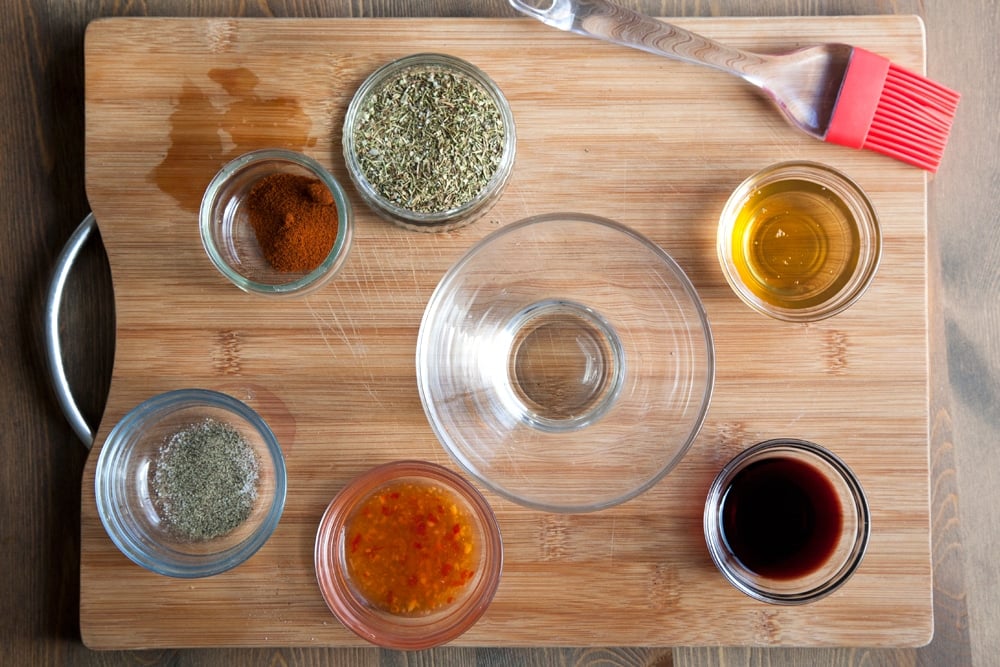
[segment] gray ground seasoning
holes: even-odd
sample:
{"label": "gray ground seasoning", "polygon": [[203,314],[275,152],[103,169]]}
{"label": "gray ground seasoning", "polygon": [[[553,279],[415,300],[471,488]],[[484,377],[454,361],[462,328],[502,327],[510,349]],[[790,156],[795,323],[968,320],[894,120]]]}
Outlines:
{"label": "gray ground seasoning", "polygon": [[487,185],[499,166],[503,152],[505,131],[501,114],[496,102],[480,84],[464,75],[429,66],[405,70],[366,97],[354,128],[355,151],[364,177],[380,195],[401,208],[420,213],[435,213],[454,209],[474,199]]}
{"label": "gray ground seasoning", "polygon": [[154,464],[152,489],[161,517],[169,529],[180,538],[195,541],[205,541],[228,533],[249,517],[257,497],[258,461],[252,446],[230,425],[210,418],[175,433],[161,446]]}

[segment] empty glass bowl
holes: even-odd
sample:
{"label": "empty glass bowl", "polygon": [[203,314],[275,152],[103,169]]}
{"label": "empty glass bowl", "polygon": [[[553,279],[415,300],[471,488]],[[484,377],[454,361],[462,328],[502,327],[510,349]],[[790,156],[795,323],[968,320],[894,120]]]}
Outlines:
{"label": "empty glass bowl", "polygon": [[[350,204],[339,182],[319,163],[306,155],[282,149],[265,149],[251,152],[236,158],[224,166],[211,181],[202,199],[199,217],[201,240],[206,253],[219,272],[239,288],[250,293],[273,296],[298,296],[310,293],[328,282],[343,267],[352,242],[354,223]],[[299,175],[318,180],[331,194],[337,217],[337,230],[332,246],[325,258],[313,269],[305,271],[280,271],[275,269],[265,256],[249,219],[247,200],[251,190],[260,179],[278,173]]]}
{"label": "empty glass bowl", "polygon": [[[112,430],[101,449],[95,473],[95,494],[100,518],[112,542],[132,561],[158,574],[183,578],[207,577],[234,568],[252,556],[268,540],[278,524],[283,511],[286,492],[286,471],[282,452],[270,428],[253,409],[226,394],[200,389],[186,389],[167,392],[144,401],[125,415]],[[243,441],[236,446],[227,443],[225,452],[239,454],[246,463],[251,450],[256,474],[247,474],[246,464],[239,468],[240,489],[226,488],[199,511],[181,508],[181,503],[201,501],[191,489],[197,487],[220,489],[218,475],[235,472],[226,460],[217,459],[209,466],[204,458],[186,458],[176,454],[168,463],[168,451],[178,452],[175,436],[186,437],[210,423],[216,438],[233,438],[233,432]],[[188,476],[167,488],[169,471]],[[226,521],[235,521],[236,526],[217,535]]]}
{"label": "empty glass bowl", "polygon": [[371,643],[388,648],[418,650],[444,644],[468,630],[488,608],[499,585],[503,559],[503,547],[499,527],[488,503],[468,481],[446,468],[429,462],[404,460],[378,466],[357,477],[332,500],[322,518],[316,536],[314,559],[317,582],[330,611],[349,629]]}
{"label": "empty glass bowl", "polygon": [[427,417],[441,443],[460,465],[496,492],[526,506],[556,512],[585,512],[613,506],[644,492],[677,465],[694,440],[706,416],[714,381],[714,349],[709,324],[697,293],[680,267],[657,245],[619,223],[587,215],[564,213],[538,216],[508,226],[480,241],[445,274],[426,307],[417,342],[417,384]]}

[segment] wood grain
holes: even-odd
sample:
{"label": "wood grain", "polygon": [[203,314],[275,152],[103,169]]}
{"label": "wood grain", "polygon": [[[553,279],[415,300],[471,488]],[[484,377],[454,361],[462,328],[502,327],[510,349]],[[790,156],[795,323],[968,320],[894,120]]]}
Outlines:
{"label": "wood grain", "polygon": [[[449,463],[426,424],[414,388],[412,350],[422,309],[438,278],[470,244],[503,225],[532,213],[581,209],[631,225],[667,249],[688,273],[705,302],[717,338],[717,386],[709,421],[682,466],[646,495],[621,507],[587,516],[546,515],[492,497],[506,539],[505,577],[492,608],[457,644],[582,645],[921,645],[932,634],[929,530],[925,177],[902,164],[802,138],[735,80],[551,31],[528,21],[249,21],[124,20],[93,23],[87,38],[87,190],[104,237],[116,290],[117,348],[109,400],[95,450],[84,472],[80,629],[93,647],[358,644],[324,609],[311,575],[310,543],[322,508],[347,480],[375,462],[409,455]],[[423,236],[381,223],[356,200],[357,236],[351,260],[331,287],[305,300],[263,303],[223,282],[201,252],[194,213],[204,184],[229,156],[283,140],[319,158],[346,182],[337,150],[339,123],[351,93],[369,71],[393,57],[433,47],[482,63],[509,97],[519,126],[518,168],[504,197],[486,219],[455,233]],[[268,419],[285,448],[291,491],[283,522],[268,545],[244,567],[208,580],[183,583],[150,574],[124,560],[103,533],[92,499],[93,467],[104,436],[126,410],[153,393],[183,386],[214,387],[246,400]],[[700,533],[701,506],[710,478],[727,459],[750,443],[776,435],[796,435],[824,443],[848,461],[868,491],[875,529],[866,562],[846,588],[809,608],[764,608],[728,588],[709,562]],[[882,220],[886,251],[878,279],[864,299],[845,314],[818,325],[794,326],[768,320],[744,308],[726,287],[714,258],[714,217],[729,191],[753,170],[792,156],[828,162],[851,175],[870,193]],[[766,23],[728,19],[685,22],[687,26],[736,45],[765,49],[823,40],[851,41],[917,70],[923,65],[922,26],[910,17],[776,20]],[[299,109],[274,121],[267,109],[287,98]],[[236,106],[245,116],[237,126],[226,113]]]}
{"label": "wood grain", "polygon": [[[991,664],[1000,653],[1000,605],[996,603],[1000,580],[995,558],[1000,548],[1000,521],[996,510],[1000,494],[1000,451],[994,444],[1000,429],[1000,382],[1000,349],[996,333],[1000,324],[1000,302],[996,298],[1000,249],[995,202],[1000,198],[1000,87],[969,82],[964,88],[962,122],[950,138],[950,169],[932,181],[930,242],[936,261],[932,263],[932,375],[935,379],[932,395],[938,397],[934,432],[941,474],[938,490],[943,501],[935,512],[935,529],[947,526],[935,547],[935,568],[940,570],[935,644],[951,647],[953,657],[929,650],[928,665],[936,660],[964,664]],[[997,58],[985,54],[994,45],[990,33],[1000,29],[1000,9],[988,0],[966,2],[967,16],[957,16],[935,8],[928,14],[929,68],[935,77],[955,81],[970,71],[997,72]],[[961,580],[950,565],[962,561]],[[960,643],[964,635],[971,635],[967,648]]]}

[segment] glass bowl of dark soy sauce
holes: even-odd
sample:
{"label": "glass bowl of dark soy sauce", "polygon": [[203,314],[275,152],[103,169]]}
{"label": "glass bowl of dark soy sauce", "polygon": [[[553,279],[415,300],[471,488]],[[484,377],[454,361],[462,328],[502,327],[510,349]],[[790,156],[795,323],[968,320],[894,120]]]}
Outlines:
{"label": "glass bowl of dark soy sauce", "polygon": [[746,595],[764,602],[789,605],[812,602],[832,593],[848,581],[864,557],[870,534],[870,514],[865,494],[855,474],[839,457],[818,444],[789,438],[764,441],[746,449],[723,468],[710,487],[704,514],[704,532],[713,562],[731,584]]}

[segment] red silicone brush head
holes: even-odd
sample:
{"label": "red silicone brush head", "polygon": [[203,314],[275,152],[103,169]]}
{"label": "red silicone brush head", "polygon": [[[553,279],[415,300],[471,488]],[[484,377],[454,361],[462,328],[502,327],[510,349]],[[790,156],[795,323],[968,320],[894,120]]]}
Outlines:
{"label": "red silicone brush head", "polygon": [[941,161],[954,119],[960,97],[958,93],[926,78],[892,64],[889,69],[884,86],[864,147],[871,149],[935,173]]}
{"label": "red silicone brush head", "polygon": [[960,98],[958,93],[929,79],[891,63],[887,59],[855,47],[825,139],[826,141],[857,148],[867,148],[932,172],[936,171],[942,158]]}

